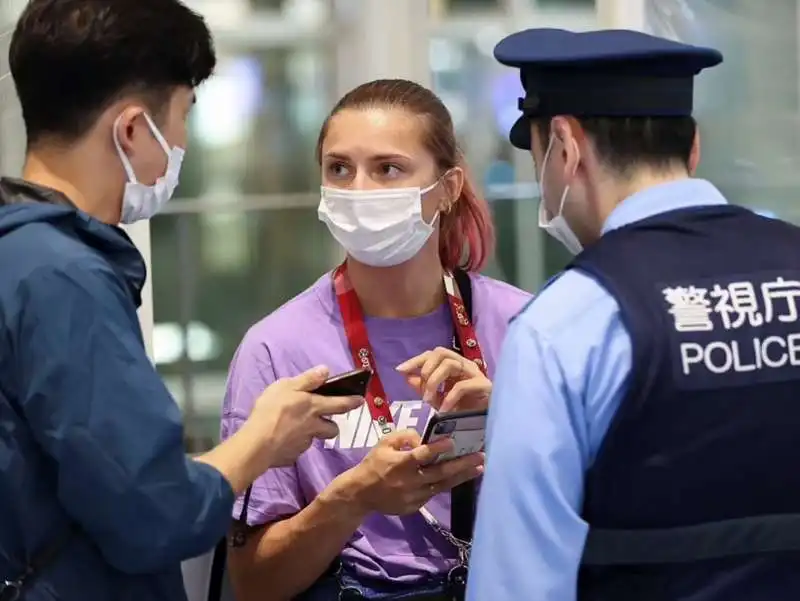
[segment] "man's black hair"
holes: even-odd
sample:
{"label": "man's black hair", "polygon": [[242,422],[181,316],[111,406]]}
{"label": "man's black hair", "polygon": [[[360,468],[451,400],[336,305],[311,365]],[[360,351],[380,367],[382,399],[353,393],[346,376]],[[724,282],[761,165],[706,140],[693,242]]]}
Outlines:
{"label": "man's black hair", "polygon": [[[696,130],[696,123],[693,117],[582,117],[577,119],[583,129],[595,145],[599,158],[613,171],[624,176],[639,167],[648,167],[656,169],[667,169],[676,165],[688,167]],[[537,130],[542,143],[546,145],[550,134],[550,119],[536,120]]]}
{"label": "man's black hair", "polygon": [[88,132],[103,111],[125,94],[139,94],[156,116],[163,109],[177,86],[195,87],[212,75],[216,61],[211,35],[203,19],[178,0],[30,0],[23,11],[12,37],[9,54],[10,67],[21,105],[29,147],[47,136],[68,142],[78,139]]}

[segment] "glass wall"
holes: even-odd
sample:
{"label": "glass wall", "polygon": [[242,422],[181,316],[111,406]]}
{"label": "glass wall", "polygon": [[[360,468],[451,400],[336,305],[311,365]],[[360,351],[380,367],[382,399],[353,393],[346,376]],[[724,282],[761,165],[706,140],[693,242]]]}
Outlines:
{"label": "glass wall", "polygon": [[710,45],[720,49],[725,57],[722,65],[701,75],[696,88],[697,116],[701,131],[702,155],[700,174],[716,183],[732,201],[794,221],[800,221],[800,207],[796,199],[800,176],[800,140],[798,58],[798,4],[796,0],[778,0],[767,3],[754,3],[747,0],[648,0],[645,4],[646,27],[653,32],[700,45]]}

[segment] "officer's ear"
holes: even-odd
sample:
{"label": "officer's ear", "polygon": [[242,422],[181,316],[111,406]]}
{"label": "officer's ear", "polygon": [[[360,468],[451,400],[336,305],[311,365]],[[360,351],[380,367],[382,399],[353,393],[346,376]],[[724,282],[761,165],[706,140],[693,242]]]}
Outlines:
{"label": "officer's ear", "polygon": [[700,162],[701,150],[700,134],[698,126],[696,127],[692,146],[687,167],[688,167],[689,175],[694,176]]}
{"label": "officer's ear", "polygon": [[585,137],[583,130],[578,121],[572,117],[562,116],[553,118],[551,128],[557,142],[554,151],[561,153],[564,167],[564,173],[565,181],[570,181],[577,172],[581,159],[581,143]]}

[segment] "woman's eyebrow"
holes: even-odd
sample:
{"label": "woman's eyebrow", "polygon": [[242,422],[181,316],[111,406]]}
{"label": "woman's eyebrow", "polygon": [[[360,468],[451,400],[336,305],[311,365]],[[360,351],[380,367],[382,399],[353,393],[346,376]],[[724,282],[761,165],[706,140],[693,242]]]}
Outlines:
{"label": "woman's eyebrow", "polygon": [[[369,160],[374,161],[401,160],[408,161],[412,160],[410,156],[399,153],[379,153],[369,156]],[[340,152],[328,152],[323,157],[336,160],[347,161],[352,160],[349,156]]]}

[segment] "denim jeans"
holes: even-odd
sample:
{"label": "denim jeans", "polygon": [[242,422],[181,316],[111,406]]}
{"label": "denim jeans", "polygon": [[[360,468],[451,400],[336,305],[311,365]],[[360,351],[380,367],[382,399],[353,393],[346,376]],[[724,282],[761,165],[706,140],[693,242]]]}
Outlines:
{"label": "denim jeans", "polygon": [[446,599],[446,577],[433,577],[420,583],[408,584],[402,584],[377,580],[366,581],[357,579],[350,569],[341,566],[336,573],[324,576],[303,594],[297,597],[294,601],[356,601],[360,600],[369,601],[413,601],[420,598]]}

